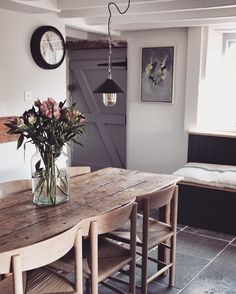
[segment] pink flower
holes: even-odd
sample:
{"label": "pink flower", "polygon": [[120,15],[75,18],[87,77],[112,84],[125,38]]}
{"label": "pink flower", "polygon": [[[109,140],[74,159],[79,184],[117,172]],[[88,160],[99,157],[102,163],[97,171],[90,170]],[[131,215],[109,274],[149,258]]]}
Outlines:
{"label": "pink flower", "polygon": [[48,99],[43,101],[40,106],[40,109],[43,115],[48,116],[46,117],[51,118],[53,117],[57,119],[59,118],[61,114],[60,111],[61,110],[59,106],[53,98],[48,98]]}
{"label": "pink flower", "polygon": [[47,101],[47,103],[53,105],[57,104],[55,100],[52,98],[48,98]]}

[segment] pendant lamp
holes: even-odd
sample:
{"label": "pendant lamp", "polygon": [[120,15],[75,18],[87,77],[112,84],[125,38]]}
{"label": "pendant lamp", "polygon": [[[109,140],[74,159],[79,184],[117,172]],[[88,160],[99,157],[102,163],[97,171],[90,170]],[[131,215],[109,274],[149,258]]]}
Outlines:
{"label": "pendant lamp", "polygon": [[103,95],[103,102],[105,106],[113,106],[116,104],[117,96],[118,93],[124,93],[124,91],[112,78],[112,73],[111,75],[112,67],[112,61],[111,57],[112,53],[112,49],[111,28],[111,16],[112,18],[111,9],[111,5],[114,5],[117,9],[120,14],[125,14],[129,8],[130,6],[130,0],[128,0],[128,5],[126,9],[122,12],[119,8],[114,2],[110,1],[108,4],[109,17],[108,20],[108,41],[109,45],[108,60],[108,78],[92,92],[97,93],[102,93]]}

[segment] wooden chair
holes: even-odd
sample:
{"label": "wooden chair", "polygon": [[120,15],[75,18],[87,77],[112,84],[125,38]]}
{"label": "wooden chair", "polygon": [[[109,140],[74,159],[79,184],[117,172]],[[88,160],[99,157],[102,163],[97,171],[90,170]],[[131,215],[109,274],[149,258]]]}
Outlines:
{"label": "wooden chair", "polygon": [[[77,227],[74,227],[69,230],[54,237],[30,246],[6,252],[0,253],[0,274],[12,272],[14,274],[0,281],[0,293],[5,294],[21,294],[25,293],[29,294],[50,293],[82,293],[82,244],[80,244],[81,229]],[[60,258],[68,252],[75,245],[76,269],[76,282],[74,287],[66,280],[60,276],[46,268],[40,268]],[[29,272],[26,283],[26,274],[23,272],[31,270],[34,271]]]}
{"label": "wooden chair", "polygon": [[70,167],[69,170],[70,174],[70,178],[72,178],[85,174],[91,173],[91,167],[89,166],[72,166],[74,167]]}
{"label": "wooden chair", "polygon": [[32,189],[31,179],[27,179],[25,180],[20,180],[12,181],[8,182],[0,183],[0,199],[4,197],[9,194],[16,192],[22,191],[26,191]]}
{"label": "wooden chair", "polygon": [[[87,237],[88,245],[89,249],[84,250],[86,256],[83,260],[83,271],[86,282],[86,287],[87,293],[97,294],[98,292],[98,287],[99,283],[119,293],[135,293],[136,243],[136,218],[137,208],[135,203],[131,202],[124,206],[120,207],[102,215],[82,221],[81,226],[83,232],[81,236]],[[130,240],[131,240],[129,249],[123,247],[118,244],[101,236],[101,235],[116,229],[122,224],[124,224],[129,218],[131,223]],[[129,289],[129,292],[124,292],[115,288],[107,282],[103,282],[109,277],[114,280],[119,281],[116,277],[110,277],[123,268],[126,264],[130,264],[130,276],[128,285]],[[61,270],[67,273],[74,273],[74,258],[70,251],[70,253],[60,260],[49,266],[53,267],[56,270]]]}
{"label": "wooden chair", "polygon": [[[176,242],[177,218],[178,189],[176,185],[172,185],[162,190],[154,192],[150,194],[137,198],[138,208],[138,212],[143,214],[137,214],[137,234],[136,238],[138,246],[142,248],[141,254],[142,258],[141,273],[142,273],[141,284],[142,294],[146,294],[148,285],[152,281],[164,273],[168,270],[170,271],[169,276],[169,286],[174,286],[175,268]],[[127,233],[130,229],[128,223],[126,226],[119,229],[111,234],[106,235],[110,238],[127,243],[129,240],[127,237]],[[161,209],[166,211],[165,222],[150,218],[150,212],[154,210]],[[161,249],[166,260],[160,260],[149,257],[149,251],[158,246],[158,253],[159,257]],[[148,260],[157,263],[157,272],[148,278]],[[166,249],[170,250],[170,254],[167,254]]]}

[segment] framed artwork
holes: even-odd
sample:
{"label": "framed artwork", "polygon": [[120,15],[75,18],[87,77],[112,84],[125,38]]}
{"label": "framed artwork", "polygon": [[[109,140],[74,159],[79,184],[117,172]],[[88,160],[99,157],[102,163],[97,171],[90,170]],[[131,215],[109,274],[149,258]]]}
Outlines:
{"label": "framed artwork", "polygon": [[141,100],[151,102],[162,102],[173,103],[173,89],[174,57],[174,47],[154,47],[152,48],[142,48],[142,62],[141,85]]}

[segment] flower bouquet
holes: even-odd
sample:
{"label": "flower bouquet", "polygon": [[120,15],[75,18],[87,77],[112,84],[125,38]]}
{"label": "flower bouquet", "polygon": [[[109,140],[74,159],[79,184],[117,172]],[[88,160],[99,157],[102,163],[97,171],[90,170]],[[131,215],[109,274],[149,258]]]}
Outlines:
{"label": "flower bouquet", "polygon": [[[24,112],[23,115],[5,124],[9,127],[8,134],[19,134],[17,149],[21,146],[25,139],[25,144],[31,142],[36,146],[37,152],[32,158],[32,180],[33,202],[38,205],[43,205],[58,204],[68,200],[69,194],[69,179],[68,164],[63,151],[63,147],[66,143],[73,142],[81,145],[77,138],[84,133],[84,127],[82,123],[85,119],[84,115],[77,110],[74,103],[71,107],[66,107],[64,102],[57,103],[52,97],[44,101],[37,100],[32,108]],[[65,166],[62,169],[60,163]]]}
{"label": "flower bouquet", "polygon": [[150,63],[148,63],[145,69],[145,72],[147,76],[152,82],[152,86],[155,88],[160,84],[166,80],[168,72],[167,64],[168,56],[167,54],[160,64],[159,65],[157,61],[152,61],[151,57],[150,59]]}

